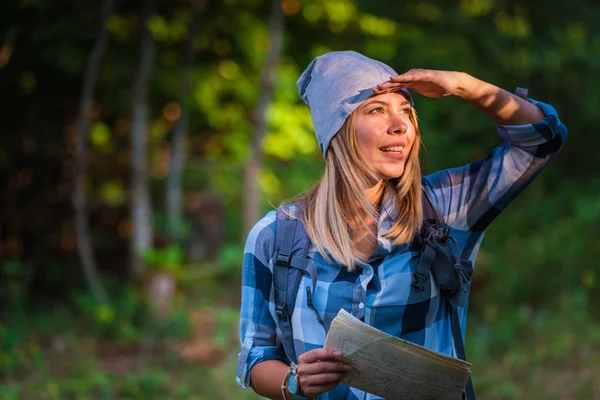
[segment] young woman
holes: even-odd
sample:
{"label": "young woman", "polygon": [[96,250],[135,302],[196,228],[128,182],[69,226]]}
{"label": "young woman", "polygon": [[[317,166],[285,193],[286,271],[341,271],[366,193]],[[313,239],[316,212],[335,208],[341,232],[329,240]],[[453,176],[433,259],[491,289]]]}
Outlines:
{"label": "young woman", "polygon": [[[297,364],[289,365],[294,358],[284,351],[273,295],[273,269],[276,238],[276,212],[270,212],[250,231],[244,253],[240,330],[242,347],[239,357],[237,380],[244,387],[251,386],[259,395],[270,398],[373,399],[377,397],[339,383],[351,368],[339,360],[340,351],[322,348],[331,322],[341,308],[367,323],[387,333],[451,356],[457,355],[447,303],[440,301],[440,291],[435,279],[425,295],[416,292],[412,280],[421,254],[409,245],[423,224],[423,195],[443,219],[445,226],[456,240],[461,257],[474,262],[486,227],[531,181],[559,150],[567,137],[566,129],[551,106],[526,98],[526,94],[515,95],[459,71],[412,70],[400,75],[387,65],[350,51],[328,53],[316,58],[297,81],[301,97],[309,105],[317,138],[326,161],[324,174],[316,186],[292,201],[303,206],[299,217],[311,242],[308,257],[316,269],[316,281],[305,274],[300,287],[315,286],[311,297],[300,289],[290,321]],[[496,123],[498,135],[505,140],[485,160],[422,177],[419,162],[420,135],[412,99],[407,89],[433,99],[453,95],[466,101],[489,116]],[[468,291],[459,295],[458,320],[464,338]]]}

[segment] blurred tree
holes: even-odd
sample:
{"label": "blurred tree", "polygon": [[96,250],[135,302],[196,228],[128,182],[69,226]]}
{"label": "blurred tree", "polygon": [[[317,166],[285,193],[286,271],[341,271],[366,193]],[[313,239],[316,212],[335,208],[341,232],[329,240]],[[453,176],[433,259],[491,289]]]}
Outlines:
{"label": "blurred tree", "polygon": [[180,83],[178,96],[179,100],[180,114],[172,133],[171,144],[170,162],[166,193],[167,213],[167,229],[171,241],[180,242],[183,238],[183,194],[182,177],[185,159],[185,146],[187,139],[188,124],[192,90],[191,71],[194,51],[193,44],[200,23],[199,19],[209,0],[199,0],[191,4],[192,16],[187,28],[187,36],[182,58]]}
{"label": "blurred tree", "polygon": [[81,92],[76,127],[76,140],[75,159],[73,171],[73,189],[72,200],[75,216],[75,232],[78,251],[84,274],[92,292],[98,301],[106,302],[108,298],[98,275],[96,261],[90,239],[86,194],[87,184],[87,159],[89,124],[89,114],[94,96],[94,90],[99,67],[106,48],[108,37],[108,32],[106,28],[106,23],[114,8],[114,0],[103,0],[100,29],[88,59]]}
{"label": "blurred tree", "polygon": [[152,244],[152,233],[151,216],[152,210],[149,183],[147,156],[147,100],[147,95],[151,69],[154,62],[154,56],[155,52],[152,33],[149,27],[149,21],[155,11],[155,0],[145,0],[142,16],[142,31],[139,63],[133,91],[132,108],[131,139],[132,161],[131,217],[133,225],[133,233],[131,247],[131,273],[134,278],[140,278],[144,270],[143,254]]}
{"label": "blurred tree", "polygon": [[259,194],[257,185],[262,161],[262,142],[267,132],[267,109],[271,103],[281,50],[283,37],[284,23],[281,0],[271,0],[271,10],[269,26],[269,39],[268,51],[260,82],[259,96],[254,116],[254,133],[251,140],[249,155],[244,168],[244,234],[248,233],[259,217],[261,210],[258,198]]}

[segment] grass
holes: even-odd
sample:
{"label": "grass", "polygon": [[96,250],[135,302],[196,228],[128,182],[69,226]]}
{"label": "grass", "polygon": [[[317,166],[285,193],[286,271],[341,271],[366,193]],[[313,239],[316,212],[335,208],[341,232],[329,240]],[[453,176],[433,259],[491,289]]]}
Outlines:
{"label": "grass", "polygon": [[[116,304],[115,309],[96,313],[67,313],[59,310],[16,320],[0,325],[0,400],[107,400],[111,399],[236,400],[260,399],[252,391],[239,388],[234,381],[239,348],[237,328],[239,314],[237,299],[227,295],[213,286],[215,293],[202,290],[202,298],[187,297],[179,303],[170,320],[159,323],[142,319],[131,304]],[[485,320],[483,314],[471,317],[467,346],[467,352],[473,365],[474,384],[479,398],[491,400],[526,399],[553,400],[600,400],[600,326],[583,312],[568,313],[566,308],[553,313],[538,310],[532,313],[524,313],[518,310],[504,312],[501,319]],[[126,302],[136,302],[128,294]]]}

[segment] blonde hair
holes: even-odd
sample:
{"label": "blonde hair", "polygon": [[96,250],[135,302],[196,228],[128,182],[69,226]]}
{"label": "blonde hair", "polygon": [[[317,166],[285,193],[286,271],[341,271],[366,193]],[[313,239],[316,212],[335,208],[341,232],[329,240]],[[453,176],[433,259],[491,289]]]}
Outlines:
{"label": "blonde hair", "polygon": [[[352,223],[360,222],[366,227],[366,219],[379,220],[379,209],[370,203],[364,194],[366,190],[372,188],[381,178],[374,169],[368,165],[359,150],[355,129],[356,112],[352,112],[332,140],[326,158],[326,163],[323,175],[319,182],[307,192],[289,201],[303,203],[303,223],[309,237],[324,257],[330,261],[330,256],[351,271],[355,270],[356,261],[368,256],[354,247],[352,243]],[[393,187],[396,193],[395,200],[399,217],[385,234],[394,244],[402,244],[410,242],[421,226],[423,217],[421,198],[421,172],[419,160],[420,136],[415,109],[411,108],[410,119],[415,128],[416,136],[401,177],[385,181],[385,186]]]}

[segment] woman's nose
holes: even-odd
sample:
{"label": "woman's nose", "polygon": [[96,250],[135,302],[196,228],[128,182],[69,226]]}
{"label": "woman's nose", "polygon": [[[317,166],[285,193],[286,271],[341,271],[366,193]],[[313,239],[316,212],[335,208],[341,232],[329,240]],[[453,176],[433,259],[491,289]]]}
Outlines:
{"label": "woman's nose", "polygon": [[404,114],[400,114],[398,115],[392,114],[390,118],[390,126],[388,132],[391,134],[403,134],[407,132],[408,126],[405,120],[405,118]]}

